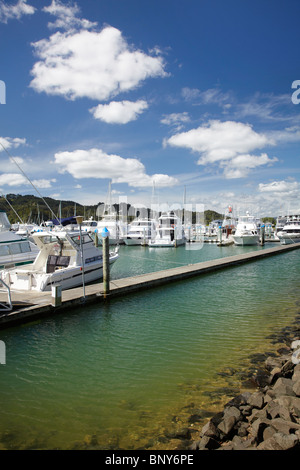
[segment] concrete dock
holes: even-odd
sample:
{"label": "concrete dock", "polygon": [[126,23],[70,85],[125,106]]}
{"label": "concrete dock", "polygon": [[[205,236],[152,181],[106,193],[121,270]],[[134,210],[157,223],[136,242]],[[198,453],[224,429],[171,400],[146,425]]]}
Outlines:
{"label": "concrete dock", "polygon": [[[11,291],[11,298],[13,306],[12,311],[4,311],[0,312],[0,328],[7,328],[22,323],[39,319],[45,316],[63,312],[71,312],[77,307],[81,307],[86,304],[106,302],[110,299],[125,295],[145,289],[153,288],[176,282],[204,274],[239,265],[249,262],[253,262],[267,257],[282,254],[300,248],[300,243],[295,243],[290,245],[267,248],[259,251],[251,252],[199,263],[187,265],[141,275],[134,277],[129,277],[110,281],[109,295],[104,293],[103,282],[85,286],[85,295],[83,298],[83,287],[66,290],[62,292],[60,305],[55,306],[54,299],[51,292],[41,292]],[[7,299],[7,294],[0,292],[0,300],[3,304]]]}

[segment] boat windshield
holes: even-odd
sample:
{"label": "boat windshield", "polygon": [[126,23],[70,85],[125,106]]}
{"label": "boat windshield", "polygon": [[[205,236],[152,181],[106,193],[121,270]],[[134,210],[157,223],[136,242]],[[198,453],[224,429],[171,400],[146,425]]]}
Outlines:
{"label": "boat windshield", "polygon": [[[93,241],[89,234],[87,233],[83,233],[82,236],[82,244],[93,242]],[[79,234],[75,234],[77,235],[71,237],[72,241],[78,245],[80,245],[80,236]]]}

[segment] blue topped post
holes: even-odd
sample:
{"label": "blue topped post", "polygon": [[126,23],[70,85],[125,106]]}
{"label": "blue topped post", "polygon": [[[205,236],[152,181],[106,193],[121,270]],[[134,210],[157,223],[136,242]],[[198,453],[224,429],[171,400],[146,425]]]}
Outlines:
{"label": "blue topped post", "polygon": [[103,247],[103,285],[104,297],[109,294],[110,288],[110,282],[109,261],[109,230],[105,227],[102,231],[102,235],[103,239],[102,243]]}

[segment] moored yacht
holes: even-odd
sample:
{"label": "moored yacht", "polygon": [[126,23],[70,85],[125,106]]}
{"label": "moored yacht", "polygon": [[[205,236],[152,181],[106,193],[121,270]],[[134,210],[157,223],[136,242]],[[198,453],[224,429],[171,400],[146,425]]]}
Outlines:
{"label": "moored yacht", "polygon": [[34,261],[39,251],[38,247],[26,237],[23,237],[14,233],[11,229],[11,225],[5,211],[0,211],[0,269],[7,268],[30,263]]}
{"label": "moored yacht", "polygon": [[152,234],[155,233],[155,221],[148,219],[136,219],[129,224],[127,234],[124,238],[124,243],[127,245],[146,245],[151,238]]}
{"label": "moored yacht", "polygon": [[285,245],[300,242],[300,215],[292,215],[287,217],[286,223],[281,230],[277,232],[277,235],[280,241],[280,243]]}
{"label": "moored yacht", "polygon": [[[31,265],[21,266],[17,268],[5,269],[1,271],[1,278],[11,290],[40,291],[49,291],[53,285],[60,285],[62,290],[68,289],[82,285],[84,280],[86,284],[99,280],[103,277],[103,260],[102,251],[97,248],[88,233],[81,233],[78,231],[57,231],[47,232],[36,232],[32,236],[37,246],[40,250],[38,255],[35,260]],[[112,264],[118,259],[118,252],[115,251],[109,254],[109,263]]]}
{"label": "moored yacht", "polygon": [[259,240],[259,234],[257,228],[255,216],[251,216],[247,211],[246,215],[238,217],[238,220],[235,233],[233,236],[233,238],[235,245],[243,246],[248,245],[256,245]]}
{"label": "moored yacht", "polygon": [[186,244],[186,240],[183,227],[180,220],[173,211],[169,211],[171,212],[162,213],[158,220],[155,237],[151,239],[148,243],[149,247],[175,247]]}

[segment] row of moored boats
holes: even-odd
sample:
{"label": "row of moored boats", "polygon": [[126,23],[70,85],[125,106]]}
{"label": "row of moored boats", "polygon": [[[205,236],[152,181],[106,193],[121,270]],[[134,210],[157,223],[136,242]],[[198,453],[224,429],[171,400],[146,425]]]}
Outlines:
{"label": "row of moored boats", "polygon": [[92,219],[82,222],[79,227],[75,219],[66,221],[67,225],[49,225],[30,227],[30,234],[20,233],[20,226],[17,232],[13,231],[6,214],[3,210],[0,214],[0,279],[4,287],[10,290],[27,291],[50,291],[52,287],[58,285],[64,290],[82,285],[83,280],[88,283],[100,280],[103,276],[102,232],[104,228],[109,235],[110,250],[109,255],[109,262],[111,266],[119,257],[118,245],[122,243],[129,245],[146,245],[150,247],[177,247],[187,243],[213,241],[222,246],[227,244],[244,245],[257,245],[263,236],[268,241],[277,241],[283,244],[296,243],[300,241],[300,215],[287,216],[284,220],[277,218],[283,225],[277,226],[275,231],[264,225],[248,213],[234,220],[231,213],[225,214],[224,221],[216,221],[207,227],[200,224],[183,224],[180,218],[173,211],[164,213],[156,220],[138,218],[124,228],[115,217],[104,217],[99,222]]}

